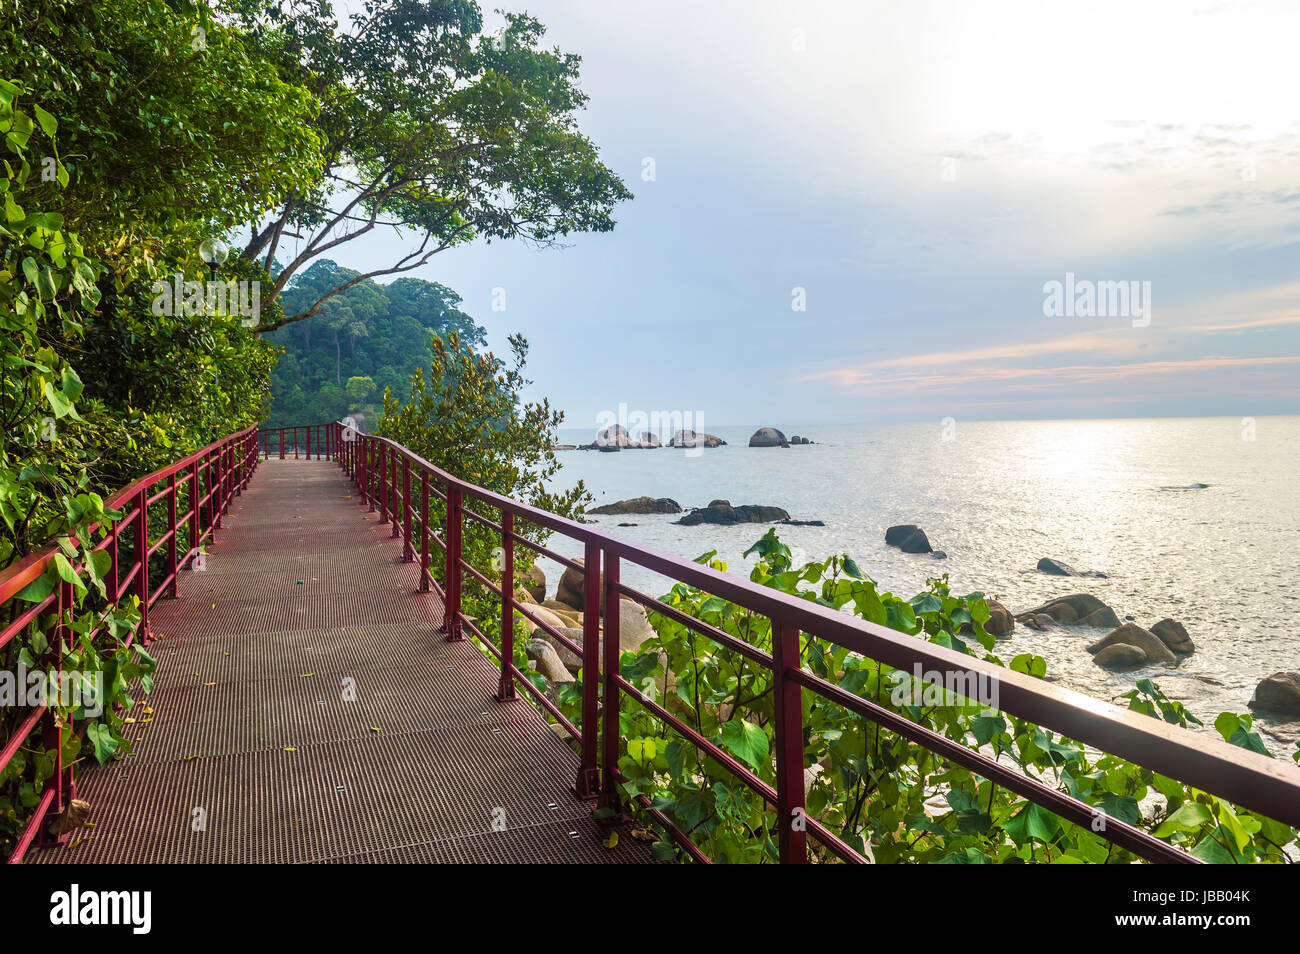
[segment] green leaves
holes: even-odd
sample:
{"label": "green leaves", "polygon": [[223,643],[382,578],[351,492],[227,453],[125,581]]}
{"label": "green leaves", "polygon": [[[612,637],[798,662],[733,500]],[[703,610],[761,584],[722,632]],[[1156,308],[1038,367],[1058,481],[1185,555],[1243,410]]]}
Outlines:
{"label": "green leaves", "polygon": [[760,727],[749,722],[733,720],[723,724],[721,728],[721,742],[723,747],[754,769],[759,768],[762,763],[766,761],[769,753],[769,741],[767,733]]}
{"label": "green leaves", "polygon": [[1272,755],[1257,732],[1252,731],[1253,720],[1251,715],[1223,712],[1215,720],[1214,727],[1220,734],[1229,743],[1272,758]]}

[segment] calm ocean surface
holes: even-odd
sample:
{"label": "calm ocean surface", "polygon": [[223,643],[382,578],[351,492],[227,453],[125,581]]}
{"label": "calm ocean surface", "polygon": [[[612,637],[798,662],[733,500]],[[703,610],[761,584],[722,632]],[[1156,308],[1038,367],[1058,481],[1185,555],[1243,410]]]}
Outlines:
{"label": "calm ocean surface", "polygon": [[[1005,661],[1021,651],[1045,656],[1049,674],[1068,686],[1109,700],[1146,674],[1208,724],[1222,710],[1244,711],[1256,682],[1274,671],[1300,668],[1300,594],[1294,558],[1300,547],[1300,417],[1259,417],[1249,438],[1241,418],[958,423],[950,441],[939,423],[822,427],[773,422],[783,430],[811,437],[817,444],[784,448],[748,448],[752,427],[707,428],[730,443],[692,456],[681,450],[559,452],[563,467],[557,486],[584,480],[599,505],[634,496],[671,497],[687,509],[716,499],[784,507],[793,518],[823,520],[826,527],[777,527],[798,562],[849,552],[882,589],[911,598],[931,576],[947,573],[955,594],[981,590],[1018,612],[1059,595],[1088,591],[1146,627],[1168,615],[1184,623],[1198,651],[1177,666],[1110,674],[1094,665],[1084,647],[1104,631],[1063,628],[1042,634],[1019,626],[996,650]],[[677,527],[675,516],[631,515],[591,518],[609,532],[689,559],[715,547],[734,573],[748,573],[742,553],[768,529],[763,525]],[[948,559],[904,554],[882,542],[887,525],[917,523]],[[1108,574],[1108,579],[1050,577],[1033,569],[1041,556]],[[671,585],[659,576],[627,566],[623,580],[658,596]],[[589,442],[596,428],[562,428],[561,442]],[[572,542],[555,536],[550,544],[565,555],[581,555]],[[559,569],[544,565],[553,591]],[[1291,746],[1266,738],[1278,753]]]}

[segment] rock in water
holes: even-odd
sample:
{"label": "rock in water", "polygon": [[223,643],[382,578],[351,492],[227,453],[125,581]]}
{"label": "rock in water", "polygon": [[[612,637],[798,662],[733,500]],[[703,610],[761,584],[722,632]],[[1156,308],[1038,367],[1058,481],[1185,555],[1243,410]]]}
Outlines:
{"label": "rock in water", "polygon": [[597,432],[593,446],[602,449],[627,447],[633,445],[630,436],[624,427],[620,424],[614,424],[603,428]]}
{"label": "rock in water", "polygon": [[1113,610],[1098,598],[1089,594],[1079,593],[1055,598],[1039,606],[1016,615],[1016,619],[1021,622],[1037,616],[1045,616],[1059,623],[1077,623],[1096,626],[1117,626],[1121,623]]}
{"label": "rock in water", "polygon": [[1129,669],[1139,667],[1148,662],[1146,653],[1140,648],[1131,644],[1117,642],[1103,648],[1094,655],[1093,659],[1094,663],[1104,668],[1113,669]]}
{"label": "rock in water", "polygon": [[671,447],[682,448],[704,447],[713,448],[726,445],[726,441],[714,435],[696,432],[692,430],[679,430],[674,433],[667,446]]}
{"label": "rock in water", "polygon": [[1126,623],[1114,630],[1100,640],[1088,646],[1087,651],[1095,656],[1107,647],[1117,644],[1126,644],[1136,647],[1142,651],[1149,662],[1169,663],[1176,662],[1176,658],[1163,641],[1150,632],[1132,623]]}
{"label": "rock in water", "polygon": [[1002,636],[1011,633],[1015,627],[1015,621],[1009,610],[998,601],[991,599],[985,599],[990,611],[990,619],[984,624],[985,631],[995,636]]}
{"label": "rock in water", "polygon": [[790,447],[788,440],[780,430],[770,427],[760,427],[751,437],[749,441],[749,447]]}
{"label": "rock in water", "polygon": [[732,506],[727,500],[714,500],[706,508],[695,508],[674,523],[687,526],[706,524],[730,525],[740,523],[773,523],[789,519],[790,515],[782,508],[768,506],[750,505]]}
{"label": "rock in water", "polygon": [[669,498],[652,498],[648,496],[643,496],[623,500],[591,509],[586,513],[599,515],[642,514],[677,514],[682,512],[682,508],[676,501]]}
{"label": "rock in water", "polygon": [[1294,717],[1300,717],[1300,673],[1289,671],[1281,671],[1268,676],[1260,682],[1248,704],[1251,709]]}
{"label": "rock in water", "polygon": [[885,541],[887,545],[894,546],[899,546],[903,540],[919,529],[916,525],[896,525],[887,528],[885,536]]}
{"label": "rock in water", "polygon": [[1067,564],[1050,558],[1041,558],[1038,562],[1036,567],[1038,571],[1051,575],[1060,576],[1101,578],[1107,578],[1106,574],[1096,571],[1079,571]]}
{"label": "rock in water", "polygon": [[1190,654],[1195,651],[1195,647],[1184,626],[1171,618],[1167,618],[1160,621],[1151,627],[1150,631],[1164,642],[1169,649],[1175,653],[1182,654]]}
{"label": "rock in water", "polygon": [[895,546],[904,552],[916,554],[932,553],[933,549],[924,531],[913,525],[900,525],[886,529],[886,544]]}

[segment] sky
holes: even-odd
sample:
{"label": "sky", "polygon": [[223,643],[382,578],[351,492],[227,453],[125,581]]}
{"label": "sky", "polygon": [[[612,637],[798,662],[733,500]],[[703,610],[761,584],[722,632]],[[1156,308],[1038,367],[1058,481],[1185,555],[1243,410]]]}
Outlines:
{"label": "sky", "polygon": [[[1300,414],[1300,57],[1300,3],[1287,2],[842,2],[529,0],[526,7],[500,0],[508,9],[525,9],[548,26],[547,42],[583,56],[582,86],[592,99],[579,124],[636,196],[618,208],[613,233],[571,236],[563,249],[538,249],[516,242],[479,243],[447,251],[413,274],[455,288],[496,349],[515,331],[529,339],[530,397],[546,396],[578,428],[618,409],[679,411],[713,424],[769,424],[797,434],[816,424],[908,420]],[[392,233],[349,245],[340,263],[363,270],[392,260],[402,241]]]}

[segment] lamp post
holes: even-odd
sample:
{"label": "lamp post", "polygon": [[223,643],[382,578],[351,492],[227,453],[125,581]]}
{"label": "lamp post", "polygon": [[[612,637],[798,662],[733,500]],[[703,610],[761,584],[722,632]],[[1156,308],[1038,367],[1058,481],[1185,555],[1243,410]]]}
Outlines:
{"label": "lamp post", "polygon": [[227,259],[229,255],[229,246],[219,238],[210,237],[203,240],[199,246],[200,257],[208,265],[213,280],[215,280],[217,270]]}

